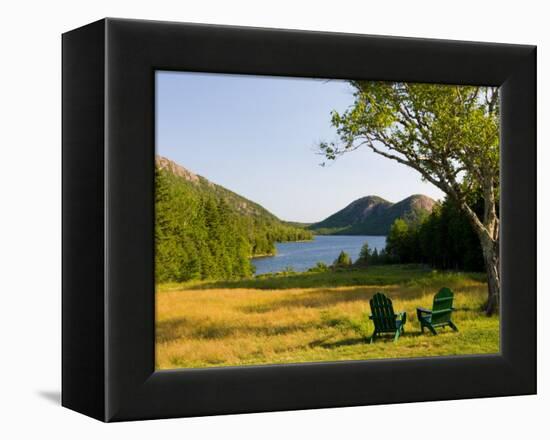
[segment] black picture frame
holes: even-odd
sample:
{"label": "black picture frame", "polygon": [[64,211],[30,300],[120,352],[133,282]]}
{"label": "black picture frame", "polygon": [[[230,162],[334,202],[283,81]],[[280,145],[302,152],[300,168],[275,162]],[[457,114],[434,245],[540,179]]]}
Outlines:
{"label": "black picture frame", "polygon": [[[112,421],[452,399],[531,394],[536,393],[536,46],[419,39],[116,19],[105,19],[63,34],[63,152],[62,399],[62,405],[103,421]],[[435,83],[492,85],[501,87],[501,244],[502,291],[501,310],[501,353],[494,355],[483,355],[154,371],[154,71],[165,70],[323,78],[386,80]]]}

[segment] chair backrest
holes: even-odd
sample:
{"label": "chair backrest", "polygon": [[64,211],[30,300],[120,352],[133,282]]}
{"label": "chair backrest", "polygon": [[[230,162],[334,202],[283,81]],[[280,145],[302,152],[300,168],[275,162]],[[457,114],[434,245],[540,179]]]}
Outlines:
{"label": "chair backrest", "polygon": [[372,317],[375,327],[379,331],[390,332],[396,330],[396,319],[391,300],[382,293],[378,292],[371,298],[370,303]]}
{"label": "chair backrest", "polygon": [[441,323],[448,322],[451,318],[454,295],[451,289],[444,287],[434,296],[434,300],[432,310],[432,318],[431,320],[432,324],[436,324]]}

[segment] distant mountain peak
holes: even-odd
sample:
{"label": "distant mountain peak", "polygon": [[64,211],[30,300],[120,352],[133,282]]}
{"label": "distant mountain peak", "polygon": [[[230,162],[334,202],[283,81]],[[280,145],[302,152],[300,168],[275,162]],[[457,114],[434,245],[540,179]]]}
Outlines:
{"label": "distant mountain peak", "polygon": [[431,212],[435,203],[437,203],[433,199],[425,195],[419,194],[414,194],[404,199],[398,203],[406,202],[411,203],[415,207],[427,210]]}
{"label": "distant mountain peak", "polygon": [[171,160],[159,155],[156,155],[155,160],[156,166],[161,169],[168,171],[173,174],[177,176],[181,177],[190,182],[199,183],[200,181],[200,176],[190,171],[182,166]]}
{"label": "distant mountain peak", "polygon": [[352,202],[344,208],[320,222],[310,225],[309,229],[319,234],[354,235],[387,235],[392,224],[398,218],[412,218],[432,211],[435,201],[429,197],[421,194],[414,194],[396,203],[392,203],[378,196],[372,195],[362,197]]}
{"label": "distant mountain peak", "polygon": [[211,181],[206,178],[191,171],[174,161],[156,154],[155,161],[157,168],[180,178],[192,184],[197,190],[204,191],[216,196],[218,199],[222,199],[240,213],[244,215],[250,215],[258,217],[268,218],[272,221],[281,222],[276,216],[258,204],[244,197],[239,195],[228,189]]}
{"label": "distant mountain peak", "polygon": [[[429,197],[421,194],[414,194],[394,204],[376,195],[368,195],[355,200],[344,208],[320,222],[309,225],[308,229],[319,234],[352,235],[386,235],[396,218],[411,218],[432,211],[435,201]],[[241,214],[268,219],[275,222],[281,222],[278,218],[260,205],[237,194],[195,173],[165,157],[157,155],[155,161],[157,167],[188,182],[201,191],[206,191],[225,201]]]}

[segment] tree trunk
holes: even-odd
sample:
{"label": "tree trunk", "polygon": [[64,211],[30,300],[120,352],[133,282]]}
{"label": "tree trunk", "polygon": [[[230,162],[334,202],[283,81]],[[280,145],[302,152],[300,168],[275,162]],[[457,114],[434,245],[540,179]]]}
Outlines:
{"label": "tree trunk", "polygon": [[469,218],[474,230],[477,234],[481,245],[486,268],[488,287],[488,297],[486,307],[486,314],[490,316],[499,311],[500,289],[500,272],[499,249],[499,222],[496,213],[496,204],[494,200],[492,188],[485,192],[485,207],[484,222],[482,223],[472,209],[464,201],[461,205],[463,210]]}
{"label": "tree trunk", "polygon": [[498,312],[500,299],[500,275],[499,250],[498,241],[495,241],[486,239],[482,239],[481,242],[486,268],[488,285],[488,297],[486,307],[486,312],[488,316],[490,316]]}

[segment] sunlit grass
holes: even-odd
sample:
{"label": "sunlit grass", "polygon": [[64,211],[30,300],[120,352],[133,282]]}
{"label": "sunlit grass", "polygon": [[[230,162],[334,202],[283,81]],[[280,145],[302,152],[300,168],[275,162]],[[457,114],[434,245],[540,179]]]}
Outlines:
{"label": "sunlit grass", "polygon": [[[267,277],[230,283],[194,283],[182,285],[161,285],[157,293],[157,328],[156,365],[159,369],[310,362],[367,359],[495,353],[499,351],[499,317],[486,317],[481,310],[486,296],[486,285],[481,275],[434,272],[415,267],[372,268],[366,271],[314,274],[300,274],[289,277]],[[405,334],[395,344],[390,337],[381,339],[372,344],[366,343],[366,338],[372,333],[373,327],[368,317],[370,311],[369,300],[376,291],[382,291],[392,298],[396,311],[406,311],[408,315]],[[443,285],[454,289],[456,311],[452,316],[460,331],[456,333],[448,329],[441,330],[436,338],[428,333],[421,335],[415,312],[417,306],[431,308],[434,293]]]}

